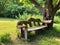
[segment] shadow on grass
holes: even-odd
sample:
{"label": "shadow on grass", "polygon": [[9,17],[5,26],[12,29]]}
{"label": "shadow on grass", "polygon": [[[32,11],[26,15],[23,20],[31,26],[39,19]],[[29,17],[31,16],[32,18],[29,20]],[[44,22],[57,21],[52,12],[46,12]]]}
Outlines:
{"label": "shadow on grass", "polygon": [[[60,41],[57,41],[55,40],[56,38],[60,40],[60,33],[57,28],[53,27],[55,28],[47,30],[46,29],[42,30],[38,30],[39,33],[35,34],[33,34],[29,33],[28,36],[28,42],[26,44],[26,42],[22,40],[16,41],[18,42],[20,43],[18,44],[23,45],[60,45]],[[21,42],[19,42],[19,41],[20,41]]]}
{"label": "shadow on grass", "polygon": [[40,33],[34,35],[30,35],[27,37],[31,40],[28,41],[32,42],[36,40],[42,39],[42,37],[45,37],[50,38],[55,37],[60,38],[60,32],[56,30],[58,29],[56,28],[52,28],[54,29],[45,30],[41,30],[37,31]]}

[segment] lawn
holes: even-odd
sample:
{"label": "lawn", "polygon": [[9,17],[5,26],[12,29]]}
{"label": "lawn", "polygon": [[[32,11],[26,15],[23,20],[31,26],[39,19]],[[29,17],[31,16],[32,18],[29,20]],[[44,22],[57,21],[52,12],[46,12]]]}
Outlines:
{"label": "lawn", "polygon": [[18,21],[19,20],[15,19],[4,18],[0,18],[0,35],[8,34],[12,34],[11,35],[12,38],[14,36],[15,38],[17,34],[17,30],[16,26]]}
{"label": "lawn", "polygon": [[[26,43],[29,45],[60,45],[60,22],[59,17],[55,17],[55,19],[54,28],[49,30],[43,31],[38,35],[36,36],[31,37],[35,39],[34,40],[30,42]],[[18,20],[16,19],[3,18],[0,18],[0,35],[8,33],[10,33],[12,38],[14,39],[14,36],[16,39],[17,35],[17,31],[18,31],[16,27]],[[23,45],[21,44],[25,45],[26,44],[22,41],[18,41],[14,44],[17,45]],[[57,21],[57,22],[56,23],[56,21]]]}

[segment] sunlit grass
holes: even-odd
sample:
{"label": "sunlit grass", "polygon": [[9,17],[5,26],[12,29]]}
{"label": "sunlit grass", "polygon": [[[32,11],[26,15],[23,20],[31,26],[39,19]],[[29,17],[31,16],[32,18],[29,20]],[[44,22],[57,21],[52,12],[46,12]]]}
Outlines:
{"label": "sunlit grass", "polygon": [[18,19],[8,18],[0,18],[0,21],[14,21]]}
{"label": "sunlit grass", "polygon": [[16,32],[16,27],[17,21],[0,21],[0,35],[3,34],[8,33],[15,34]]}

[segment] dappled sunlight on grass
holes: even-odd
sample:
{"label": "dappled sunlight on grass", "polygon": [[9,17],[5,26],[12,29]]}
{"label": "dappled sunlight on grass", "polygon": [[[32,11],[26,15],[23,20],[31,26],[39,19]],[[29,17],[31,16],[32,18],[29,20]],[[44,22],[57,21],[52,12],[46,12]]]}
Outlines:
{"label": "dappled sunlight on grass", "polygon": [[56,41],[60,42],[60,38],[55,38],[55,42]]}

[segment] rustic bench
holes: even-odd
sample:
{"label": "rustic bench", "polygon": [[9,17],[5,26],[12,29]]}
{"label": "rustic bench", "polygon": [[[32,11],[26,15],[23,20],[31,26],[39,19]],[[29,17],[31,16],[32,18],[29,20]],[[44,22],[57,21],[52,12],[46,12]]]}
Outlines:
{"label": "rustic bench", "polygon": [[[20,33],[21,37],[20,35],[21,38],[24,34],[25,40],[27,40],[28,35],[27,37],[29,31],[33,31],[45,28],[48,26],[46,25],[41,25],[40,21],[41,23],[41,21],[42,20],[38,19],[31,18],[29,19],[26,21],[27,20],[19,21],[17,24],[17,28],[20,30],[18,31],[22,33]],[[50,23],[52,21],[48,22],[50,21],[45,21],[44,19],[43,23]]]}

